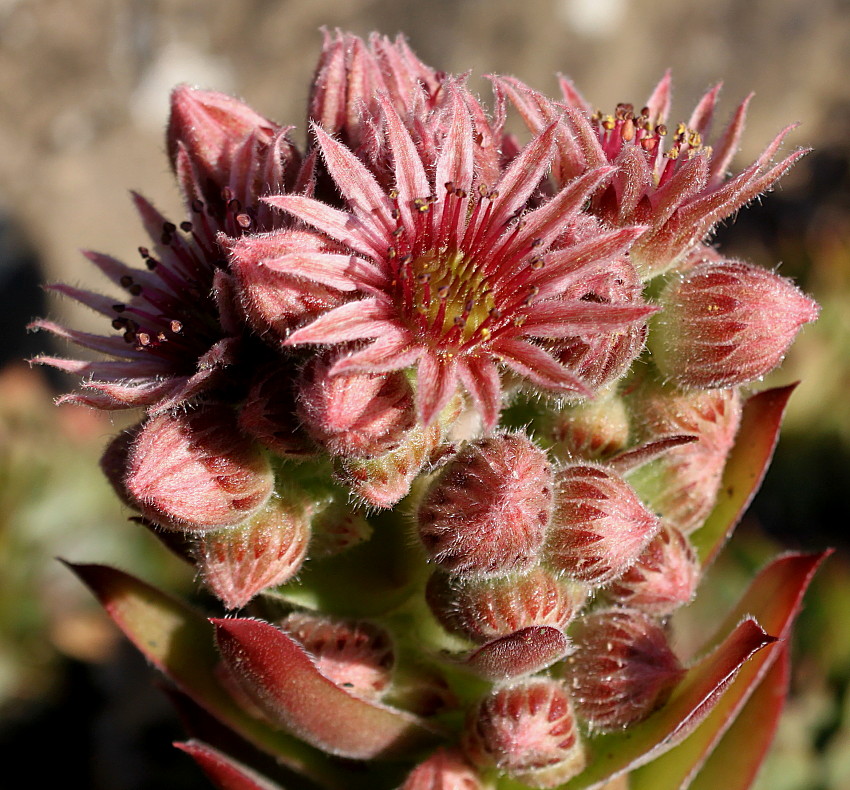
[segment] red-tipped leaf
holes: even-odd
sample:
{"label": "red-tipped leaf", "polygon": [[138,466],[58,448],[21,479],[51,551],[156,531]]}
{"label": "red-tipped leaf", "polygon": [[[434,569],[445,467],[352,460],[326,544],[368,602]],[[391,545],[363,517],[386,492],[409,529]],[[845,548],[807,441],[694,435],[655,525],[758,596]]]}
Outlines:
{"label": "red-tipped leaf", "polygon": [[175,742],[174,746],[192,757],[213,785],[220,790],[284,790],[281,786],[272,782],[229,756],[200,741],[191,740],[187,742]]}
{"label": "red-tipped leaf", "polygon": [[312,745],[335,755],[359,759],[373,759],[393,756],[434,740],[434,735],[418,718],[405,712],[365,701],[353,696],[321,674],[303,647],[282,631],[263,621],[241,618],[237,619],[214,619],[217,643],[223,659],[242,689],[267,716]]}

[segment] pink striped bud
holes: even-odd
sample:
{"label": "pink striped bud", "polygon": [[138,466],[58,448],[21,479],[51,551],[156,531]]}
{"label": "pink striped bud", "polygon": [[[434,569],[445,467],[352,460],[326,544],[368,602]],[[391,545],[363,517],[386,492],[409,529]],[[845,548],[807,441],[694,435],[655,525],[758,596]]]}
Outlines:
{"label": "pink striped bud", "polygon": [[640,501],[632,488],[616,473],[599,465],[575,465],[566,467],[558,473],[554,513],[546,545],[546,556],[554,567],[587,584],[596,585],[606,584],[623,574],[636,559],[658,529],[658,520]]}
{"label": "pink striped bud", "polygon": [[192,553],[204,582],[229,610],[245,606],[252,598],[264,589],[286,583],[300,570],[306,555],[310,536],[309,521],[302,507],[293,507],[281,500],[273,498],[257,514],[237,526],[204,533],[196,539]]}
{"label": "pink striped bud", "polygon": [[258,511],[270,497],[274,481],[273,473],[268,461],[257,446],[239,432],[233,411],[225,406],[207,406],[193,412],[157,415],[144,424],[130,453],[126,487],[132,500],[136,502],[144,516],[165,528],[199,532],[238,524]]}
{"label": "pink striped bud", "polygon": [[684,671],[669,646],[664,630],[649,616],[637,610],[616,608],[594,612],[576,621],[570,632],[576,649],[565,661],[565,673],[577,712],[593,730],[606,731],[622,728],[645,718],[664,703]]}
{"label": "pink striped bud", "polygon": [[598,461],[609,457],[623,450],[628,442],[630,429],[628,416],[623,400],[618,397],[607,397],[601,396],[597,399],[566,407],[552,417],[547,433],[556,443],[551,450],[559,456],[572,460]]}
{"label": "pink striped bud", "polygon": [[316,357],[306,366],[300,377],[298,397],[298,413],[309,433],[333,455],[361,458],[372,458],[393,450],[416,423],[416,418],[412,388],[403,372],[376,374],[361,373],[329,375],[335,359]]}
{"label": "pink striped bud", "polygon": [[484,785],[473,768],[457,752],[440,749],[412,770],[398,790],[483,790]]}
{"label": "pink striped bud", "polygon": [[780,363],[802,325],[816,319],[819,310],[818,305],[788,280],[766,270],[738,261],[722,261],[699,264],[669,284],[661,298],[664,308],[656,331],[653,336],[653,357],[662,374],[683,387],[707,389],[740,385],[759,379]]}
{"label": "pink striped bud", "polygon": [[696,435],[699,441],[669,451],[656,461],[631,473],[630,479],[652,509],[687,533],[699,527],[714,506],[727,456],[733,445],[741,417],[741,399],[736,389],[684,392],[649,384],[642,387],[633,399],[635,416],[642,438],[650,441],[677,435]]}
{"label": "pink striped bud", "polygon": [[310,558],[329,557],[343,552],[368,540],[372,534],[372,527],[364,517],[356,512],[346,503],[334,501],[319,511],[313,518],[311,525],[313,534],[310,547]]}
{"label": "pink striped bud", "polygon": [[546,453],[521,434],[503,434],[468,443],[448,462],[423,499],[418,512],[419,536],[430,558],[448,571],[467,574],[499,574],[531,565],[543,543],[552,505],[553,474]]}
{"label": "pink striped bud", "polygon": [[679,529],[667,522],[662,522],[660,530],[631,567],[605,590],[606,597],[614,603],[636,608],[658,617],[665,617],[692,599],[700,579],[701,568],[695,552],[687,537]]}
{"label": "pink striped bud", "polygon": [[392,643],[388,634],[382,629],[370,623],[359,621],[335,619],[306,612],[293,612],[282,621],[281,627],[307,650],[320,673],[337,685],[362,699],[376,700],[387,690],[391,682],[394,659]]}
{"label": "pink striped bud", "polygon": [[[642,350],[647,336],[647,327],[645,322],[611,333],[594,332],[586,336],[569,337],[554,344],[552,350],[555,357],[575,374],[594,392],[617,380],[625,373]],[[564,298],[597,302],[626,304],[640,302],[643,286],[635,269],[628,260],[620,258],[611,260],[603,271],[580,278],[564,292]]]}
{"label": "pink striped bud", "polygon": [[448,631],[462,635],[478,643],[485,643],[528,627],[545,625],[564,631],[583,605],[587,596],[587,588],[562,577],[538,565],[527,572],[517,572],[496,578],[465,577],[452,576],[441,571],[435,572],[430,579],[426,591],[426,597],[433,614]]}
{"label": "pink striped bud", "polygon": [[552,788],[569,780],[584,768],[586,760],[580,740],[570,699],[561,683],[547,679],[533,679],[496,690],[483,700],[468,721],[463,740],[464,749],[472,762],[485,768],[492,767],[531,787]]}
{"label": "pink striped bud", "polygon": [[318,448],[301,428],[296,412],[295,395],[293,389],[293,371],[288,365],[279,364],[262,371],[255,377],[247,397],[240,411],[238,421],[241,430],[254,438],[277,456],[292,458],[301,458],[315,453]]}

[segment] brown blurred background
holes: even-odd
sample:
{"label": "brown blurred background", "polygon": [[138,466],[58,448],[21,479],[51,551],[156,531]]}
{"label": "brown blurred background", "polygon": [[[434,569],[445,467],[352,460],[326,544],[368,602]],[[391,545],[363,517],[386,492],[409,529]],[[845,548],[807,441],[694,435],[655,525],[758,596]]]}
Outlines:
{"label": "brown blurred background", "polygon": [[[850,1],[841,0],[362,0],[0,0],[0,402],[0,746],[5,778],[26,776],[28,786],[47,787],[60,776],[99,790],[205,787],[193,765],[168,745],[180,733],[137,656],[124,647],[78,585],[52,557],[116,563],[169,588],[193,591],[192,577],[127,520],[96,471],[99,449],[121,421],[70,408],[55,410],[49,400],[64,383],[14,362],[49,347],[49,338],[24,334],[25,322],[43,312],[92,329],[97,321],[65,304],[45,304],[37,283],[43,279],[102,287],[77,251],[88,246],[133,261],[144,239],[126,194],[131,187],[177,218],[181,209],[164,156],[163,131],[170,87],[181,81],[233,93],[278,122],[303,126],[308,86],[321,42],[320,27],[405,34],[424,61],[449,71],[472,71],[472,84],[487,97],[486,73],[512,73],[542,91],[554,92],[556,71],[570,75],[590,102],[608,111],[620,101],[642,102],[667,67],[674,69],[674,120],[685,119],[704,90],[723,79],[721,119],[752,89],[756,94],[737,166],[749,163],[784,124],[801,121],[786,145],[816,148],[770,197],[719,232],[725,250],[794,276],[824,305],[820,323],[807,329],[776,381],[805,380],[795,397],[773,473],[723,571],[739,590],[745,574],[782,546],[847,545],[850,479],[850,176]],[[783,743],[760,786],[780,790],[841,790],[850,782],[850,710],[850,609],[846,555],[838,555],[810,607],[809,642],[829,632],[834,647],[803,650]],[[45,758],[24,768],[16,756],[35,742]]]}

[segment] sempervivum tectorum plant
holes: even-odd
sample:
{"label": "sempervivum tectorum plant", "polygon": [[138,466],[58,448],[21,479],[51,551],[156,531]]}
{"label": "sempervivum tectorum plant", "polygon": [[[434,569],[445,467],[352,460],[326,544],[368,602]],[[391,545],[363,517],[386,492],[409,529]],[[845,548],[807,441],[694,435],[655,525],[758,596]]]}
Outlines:
{"label": "sempervivum tectorum plant", "polygon": [[[726,261],[704,244],[713,224],[773,183],[800,153],[772,165],[781,135],[755,165],[728,181],[725,173],[744,123],[743,105],[712,153],[704,144],[718,91],[703,98],[689,123],[664,138],[670,80],[663,80],[642,112],[622,104],[613,116],[593,115],[567,81],[560,102],[501,77],[492,119],[460,78],[423,65],[403,40],[327,35],[309,100],[307,148],[298,152],[281,128],[229,97],[181,87],[175,95],[168,150],[193,220],[179,230],[139,203],[153,239],[143,270],[91,256],[131,297],[111,300],[62,286],[57,289],[107,314],[123,337],[99,338],[40,321],[36,324],[118,358],[108,362],[42,361],[92,377],[72,400],[103,408],[143,405],[146,417],[108,445],[101,465],[125,505],[185,558],[214,597],[212,621],[120,571],[94,565],[76,568],[139,648],[174,681],[196,738],[182,746],[219,787],[253,790],[295,786],[358,790],[514,790],[519,787],[596,789],[640,765],[645,786],[677,786],[702,765],[715,782],[731,764],[740,788],[752,777],[773,730],[784,681],[777,655],[819,557],[787,554],[767,567],[721,628],[692,660],[674,653],[670,614],[681,615],[765,472],[789,388],[746,396],[736,388],[773,368],[816,307],[773,272]],[[506,93],[533,130],[525,144],[504,133]],[[651,759],[673,748],[673,759],[659,768]],[[757,743],[742,762],[738,743]],[[275,759],[256,758],[244,741]]]}

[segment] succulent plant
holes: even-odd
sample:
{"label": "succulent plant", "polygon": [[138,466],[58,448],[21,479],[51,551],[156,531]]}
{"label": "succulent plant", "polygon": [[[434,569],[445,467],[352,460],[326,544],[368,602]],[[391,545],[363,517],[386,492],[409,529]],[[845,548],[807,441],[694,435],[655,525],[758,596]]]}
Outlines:
{"label": "succulent plant", "polygon": [[[599,788],[628,773],[634,787],[748,787],[773,735],[787,684],[787,636],[807,584],[824,555],[784,555],[764,567],[733,613],[717,612],[717,627],[695,655],[678,655],[670,615],[699,594],[699,580],[734,528],[765,474],[791,388],[743,391],[776,366],[817,305],[787,280],[768,270],[724,258],[707,242],[715,224],[770,187],[805,151],[774,161],[788,128],[744,172],[726,175],[745,122],[747,99],[712,148],[706,143],[719,89],[708,91],[687,122],[668,131],[671,77],[665,74],[642,110],[622,103],[611,116],[594,112],[566,79],[559,99],[545,97],[513,78],[493,77],[496,101],[490,114],[460,78],[421,64],[403,39],[327,35],[309,99],[309,142],[300,151],[282,128],[230,96],[184,87],[174,90],[166,143],[190,218],[176,225],[136,198],[150,240],[138,269],[96,252],[87,256],[126,293],[118,299],[59,285],[54,289],[104,314],[117,334],[98,337],[40,319],[34,325],[114,359],[92,362],[45,356],[36,361],[86,376],[79,391],[62,399],[104,409],[144,407],[141,422],[108,445],[102,466],[117,493],[166,544],[194,565],[214,611],[200,612],[119,570],[97,565],[74,566],[118,625],[179,692],[174,698],[194,722],[192,740],[180,745],[219,787],[252,790],[289,787],[434,789]],[[531,130],[525,145],[504,130],[509,103]]]}

